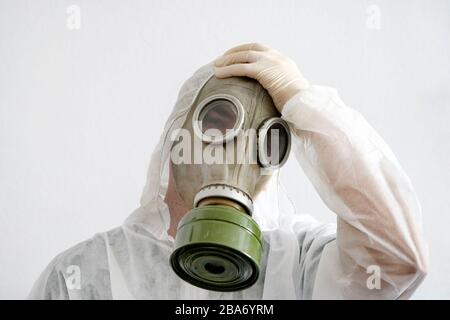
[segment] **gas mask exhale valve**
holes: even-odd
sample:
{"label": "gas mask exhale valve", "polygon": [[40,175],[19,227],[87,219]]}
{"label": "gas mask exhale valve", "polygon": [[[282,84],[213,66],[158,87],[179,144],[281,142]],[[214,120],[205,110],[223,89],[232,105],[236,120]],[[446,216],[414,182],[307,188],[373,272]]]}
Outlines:
{"label": "gas mask exhale valve", "polygon": [[[193,208],[179,222],[175,243],[175,249],[170,258],[172,269],[184,280],[201,288],[218,291],[234,291],[246,289],[255,283],[259,276],[263,247],[261,230],[253,218],[253,201],[270,177],[272,172],[284,164],[289,155],[291,138],[288,126],[281,118],[270,97],[257,81],[246,78],[219,79],[212,77],[201,90],[190,110],[182,129],[188,133],[174,143],[171,151],[174,179],[178,192],[185,202],[192,204]],[[200,153],[214,156],[213,161],[198,163],[195,158]],[[191,146],[200,146],[192,151],[185,148]],[[217,161],[217,155],[223,156],[223,161]],[[255,155],[254,161],[242,161],[252,159],[251,155]],[[184,157],[184,161],[180,161],[179,157]]]}

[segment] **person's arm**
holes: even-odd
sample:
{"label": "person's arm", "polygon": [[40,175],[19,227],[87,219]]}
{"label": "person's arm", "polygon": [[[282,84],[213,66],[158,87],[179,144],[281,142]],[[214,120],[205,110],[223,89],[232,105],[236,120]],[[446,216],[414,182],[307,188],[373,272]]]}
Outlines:
{"label": "person's arm", "polygon": [[[346,298],[374,297],[383,298],[407,298],[426,275],[427,264],[424,243],[419,226],[421,209],[411,183],[388,146],[358,112],[347,107],[339,98],[336,90],[324,87],[309,86],[289,100],[282,110],[283,117],[290,125],[295,138],[294,142],[296,155],[303,169],[324,202],[338,217],[337,240],[327,246],[322,254],[313,297]],[[379,284],[377,280],[378,270],[380,277]],[[324,282],[324,278],[333,278]],[[330,286],[334,286],[334,290],[330,290]]]}
{"label": "person's arm", "polygon": [[[271,95],[277,108],[290,124],[295,139],[294,144],[300,164],[325,203],[338,217],[337,240],[326,244],[321,256],[315,281],[313,297],[348,298],[404,298],[409,296],[425,276],[427,268],[426,250],[419,226],[420,206],[409,179],[401,168],[391,150],[359,113],[345,106],[334,89],[309,85],[299,72],[294,62],[277,51],[258,44],[246,44],[231,49],[215,61],[217,77],[247,76],[258,80]],[[379,270],[380,282],[376,281]]]}

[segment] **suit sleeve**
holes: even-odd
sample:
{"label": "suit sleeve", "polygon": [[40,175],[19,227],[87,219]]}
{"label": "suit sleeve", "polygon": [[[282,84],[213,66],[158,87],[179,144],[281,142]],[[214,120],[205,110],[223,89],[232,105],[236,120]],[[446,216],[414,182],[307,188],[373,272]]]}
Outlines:
{"label": "suit sleeve", "polygon": [[283,108],[282,116],[289,123],[293,136],[294,151],[301,166],[323,201],[337,216],[337,239],[325,244],[317,267],[313,289],[313,298],[378,299],[389,299],[408,298],[425,277],[427,269],[427,255],[421,228],[421,208],[409,178],[403,170],[391,150],[383,140],[358,112],[346,106],[339,97],[336,90],[327,87],[311,86],[289,100]]}

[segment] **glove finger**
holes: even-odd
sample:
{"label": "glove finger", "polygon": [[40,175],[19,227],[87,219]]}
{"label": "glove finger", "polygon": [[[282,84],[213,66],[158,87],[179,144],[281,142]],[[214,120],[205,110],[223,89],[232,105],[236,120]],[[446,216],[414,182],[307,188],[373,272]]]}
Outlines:
{"label": "glove finger", "polygon": [[219,78],[225,78],[235,76],[246,76],[252,78],[254,78],[257,73],[257,69],[256,64],[250,63],[245,63],[243,64],[233,64],[228,66],[220,67],[216,67],[215,70],[215,76]]}
{"label": "glove finger", "polygon": [[255,62],[260,59],[261,54],[260,52],[247,50],[248,51],[242,51],[221,56],[214,61],[216,67],[221,67],[228,66],[233,64],[242,63],[251,63]]}
{"label": "glove finger", "polygon": [[226,51],[224,54],[225,55],[232,53],[243,51],[247,51],[251,50],[256,51],[267,51],[271,50],[270,48],[259,43],[246,43],[248,44],[244,44],[236,46]]}

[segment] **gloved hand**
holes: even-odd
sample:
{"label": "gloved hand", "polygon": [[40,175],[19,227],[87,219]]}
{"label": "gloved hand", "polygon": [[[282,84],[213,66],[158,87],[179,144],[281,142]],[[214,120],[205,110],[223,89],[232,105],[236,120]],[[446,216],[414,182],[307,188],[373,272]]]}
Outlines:
{"label": "gloved hand", "polygon": [[308,82],[300,73],[294,61],[283,55],[280,52],[257,43],[250,43],[237,46],[227,51],[221,56],[214,61],[216,67],[215,72],[215,76],[219,78],[225,78],[233,76],[246,76],[257,80],[268,92],[271,96],[277,109],[281,114],[283,107],[288,100],[302,90],[308,87]]}

